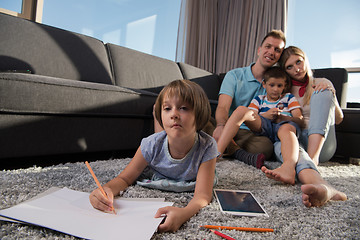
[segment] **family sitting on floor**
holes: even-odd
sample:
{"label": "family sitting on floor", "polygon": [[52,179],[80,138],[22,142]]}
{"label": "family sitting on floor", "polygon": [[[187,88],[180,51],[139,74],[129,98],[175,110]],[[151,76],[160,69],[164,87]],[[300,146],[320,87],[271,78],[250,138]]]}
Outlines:
{"label": "family sitting on floor", "polygon": [[[306,207],[321,206],[330,200],[347,200],[346,194],[335,189],[323,179],[317,169],[318,162],[328,161],[334,154],[334,148],[325,148],[325,142],[336,143],[334,125],[342,122],[343,114],[336,98],[333,84],[327,79],[313,78],[307,58],[301,49],[291,46],[285,49],[285,37],[282,31],[273,30],[265,36],[258,50],[258,60],[247,67],[234,69],[227,73],[222,83],[215,115],[216,125],[209,129],[211,111],[208,99],[202,88],[195,83],[187,80],[176,80],[167,85],[159,94],[154,107],[155,133],[143,139],[133,158],[126,168],[116,177],[103,186],[106,196],[97,188],[90,195],[90,201],[94,208],[111,212],[113,208],[113,198],[137,180],[139,185],[169,191],[194,191],[194,196],[185,208],[180,208],[171,206],[159,209],[154,217],[166,216],[165,221],[159,225],[159,231],[175,231],[201,209],[210,203],[213,195],[212,190],[217,181],[215,172],[216,160],[223,155],[230,156],[260,169],[269,178],[288,184],[294,184],[297,178],[302,184],[302,201]],[[268,169],[263,162],[270,159],[273,154],[283,164],[277,169]],[[278,68],[273,66],[279,62]],[[206,127],[207,134],[202,130]]]}

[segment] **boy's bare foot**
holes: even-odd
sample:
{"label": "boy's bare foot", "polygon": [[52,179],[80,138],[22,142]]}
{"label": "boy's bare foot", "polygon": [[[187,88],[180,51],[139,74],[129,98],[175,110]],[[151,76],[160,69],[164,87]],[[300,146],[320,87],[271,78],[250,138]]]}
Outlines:
{"label": "boy's bare foot", "polygon": [[337,190],[332,187],[325,184],[306,184],[300,187],[303,193],[302,198],[303,204],[307,207],[318,207],[323,205],[330,200],[336,200],[343,201],[347,200],[347,196],[344,193]]}
{"label": "boy's bare foot", "polygon": [[264,166],[261,169],[265,174],[268,178],[283,182],[284,183],[294,185],[295,183],[295,179],[296,173],[294,168],[289,168],[283,165],[280,166],[280,167],[273,170],[269,169]]}

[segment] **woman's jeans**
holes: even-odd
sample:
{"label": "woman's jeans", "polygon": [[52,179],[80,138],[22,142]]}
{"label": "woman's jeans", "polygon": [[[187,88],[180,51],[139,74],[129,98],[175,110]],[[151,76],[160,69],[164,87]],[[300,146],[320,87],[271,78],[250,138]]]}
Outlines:
{"label": "woman's jeans", "polygon": [[[336,100],[334,94],[328,90],[324,90],[323,92],[313,93],[310,103],[310,119],[308,129],[303,129],[301,134],[299,138],[300,148],[299,155],[299,159],[296,167],[296,171],[297,175],[301,170],[308,168],[318,171],[314,163],[306,151],[308,144],[308,137],[312,134],[322,134],[325,138],[325,142],[322,148],[320,153],[319,162],[325,162],[331,159],[335,152],[337,144],[336,145],[335,126],[335,102]],[[274,142],[274,150],[277,160],[283,162],[281,151],[281,142]]]}

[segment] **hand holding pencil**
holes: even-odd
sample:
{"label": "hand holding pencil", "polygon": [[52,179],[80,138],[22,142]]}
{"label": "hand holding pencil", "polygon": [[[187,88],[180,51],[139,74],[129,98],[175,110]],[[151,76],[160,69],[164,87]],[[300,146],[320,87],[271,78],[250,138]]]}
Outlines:
{"label": "hand holding pencil", "polygon": [[92,169],[87,161],[85,163],[90,172],[98,187],[98,189],[94,190],[89,196],[91,204],[93,205],[93,207],[102,211],[108,212],[112,212],[116,215],[116,212],[113,206],[113,194],[111,190],[107,188],[104,188],[107,190],[106,193],[103,187],[101,185]]}

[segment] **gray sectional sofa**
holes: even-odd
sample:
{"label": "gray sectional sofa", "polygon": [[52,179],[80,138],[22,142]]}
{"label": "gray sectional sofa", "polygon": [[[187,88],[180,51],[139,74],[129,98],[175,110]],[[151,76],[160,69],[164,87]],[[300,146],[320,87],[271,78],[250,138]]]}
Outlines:
{"label": "gray sectional sofa", "polygon": [[203,86],[212,102],[216,102],[220,81],[218,76],[186,64],[175,62],[112,44],[106,44],[94,38],[14,17],[0,13],[0,159],[12,159],[22,157],[90,152],[132,150],[137,148],[141,139],[153,132],[152,108],[158,93],[171,80],[186,78],[194,80]]}
{"label": "gray sectional sofa", "polygon": [[[158,93],[171,80],[186,78],[199,83],[208,95],[214,115],[222,77],[184,63],[178,63],[123,47],[112,44],[106,44],[94,38],[0,13],[0,158],[0,163],[26,157],[110,151],[135,150],[143,137],[147,136],[153,132],[152,108]],[[341,79],[332,79],[341,87],[345,86],[347,79],[346,71]],[[333,69],[324,70],[325,74],[333,74]],[[359,140],[359,130],[353,139]],[[355,154],[359,155],[359,150],[355,148]],[[348,131],[346,127],[342,131]]]}

